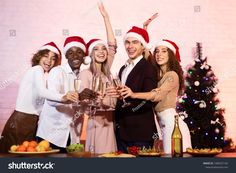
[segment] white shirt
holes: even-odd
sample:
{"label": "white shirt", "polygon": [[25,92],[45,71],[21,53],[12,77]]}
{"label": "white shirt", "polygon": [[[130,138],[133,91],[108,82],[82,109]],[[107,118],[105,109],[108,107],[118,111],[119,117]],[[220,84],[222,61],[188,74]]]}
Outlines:
{"label": "white shirt", "polygon": [[[74,128],[71,127],[72,119],[75,113],[75,111],[71,104],[66,104],[53,101],[46,100],[43,106],[42,112],[40,115],[37,132],[36,135],[60,147],[66,147],[67,141],[70,133],[71,137],[71,143],[79,143],[79,135],[81,127],[81,123],[78,123],[78,126]],[[76,75],[73,72],[68,63],[64,64],[64,65],[53,68],[50,72],[48,76],[48,88],[53,91],[57,93],[64,94],[70,91],[74,91],[74,79],[76,79]]]}
{"label": "white shirt", "polygon": [[39,115],[42,109],[45,99],[46,98],[52,100],[60,101],[63,95],[54,93],[46,89],[46,80],[43,68],[39,65],[36,66],[32,67],[26,72],[26,73],[21,81],[18,93],[16,104],[16,110],[25,113]]}
{"label": "white shirt", "polygon": [[133,60],[132,61],[131,59],[132,63],[126,63],[126,67],[123,71],[121,77],[121,81],[122,85],[125,85],[126,81],[128,77],[128,76],[137,63],[144,57],[142,55],[140,56]]}

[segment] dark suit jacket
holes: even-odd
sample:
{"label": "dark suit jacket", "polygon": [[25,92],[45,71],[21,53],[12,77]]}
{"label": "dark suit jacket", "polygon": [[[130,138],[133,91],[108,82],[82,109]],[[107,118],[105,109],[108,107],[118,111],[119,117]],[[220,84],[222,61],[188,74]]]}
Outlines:
{"label": "dark suit jacket", "polygon": [[[152,136],[156,133],[156,129],[152,107],[155,105],[152,102],[143,100],[137,99],[126,98],[127,101],[131,103],[130,107],[122,108],[123,101],[118,99],[115,114],[117,132],[122,140],[133,142],[140,142],[151,141],[153,140]],[[153,66],[149,63],[146,59],[142,58],[131,71],[127,78],[126,86],[130,87],[133,92],[147,92],[157,87],[157,73]],[[120,78],[125,66],[122,66],[119,73]]]}

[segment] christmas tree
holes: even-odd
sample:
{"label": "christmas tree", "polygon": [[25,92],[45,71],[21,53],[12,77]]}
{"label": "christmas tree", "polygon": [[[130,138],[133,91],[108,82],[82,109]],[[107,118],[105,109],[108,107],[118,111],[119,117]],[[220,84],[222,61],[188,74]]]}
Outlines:
{"label": "christmas tree", "polygon": [[184,94],[179,98],[177,106],[177,110],[180,116],[183,116],[184,120],[187,124],[189,128],[191,136],[192,144],[192,148],[223,148],[224,144],[224,135],[226,126],[223,114],[224,114],[224,109],[218,107],[219,101],[217,97],[219,91],[216,86],[218,81],[210,65],[207,64],[207,57],[203,58],[202,55],[202,48],[200,43],[197,43],[194,58],[194,65],[189,66],[187,69],[185,88]]}

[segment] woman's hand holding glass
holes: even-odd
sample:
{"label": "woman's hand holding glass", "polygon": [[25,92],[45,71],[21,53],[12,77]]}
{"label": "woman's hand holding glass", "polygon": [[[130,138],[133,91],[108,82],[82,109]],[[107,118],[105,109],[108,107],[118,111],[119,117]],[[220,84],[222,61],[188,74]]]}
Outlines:
{"label": "woman's hand holding glass", "polygon": [[131,97],[129,98],[134,98],[134,93],[133,92],[129,87],[125,86],[123,87],[122,88],[120,91],[122,97],[124,98]]}

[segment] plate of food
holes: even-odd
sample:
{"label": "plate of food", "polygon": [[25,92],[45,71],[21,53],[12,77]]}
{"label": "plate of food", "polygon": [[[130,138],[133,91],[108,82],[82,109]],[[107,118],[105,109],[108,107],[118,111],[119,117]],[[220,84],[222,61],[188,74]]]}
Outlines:
{"label": "plate of food", "polygon": [[132,158],[137,157],[135,155],[123,153],[121,152],[109,152],[111,153],[107,153],[99,155],[98,157],[109,158]]}
{"label": "plate of food", "polygon": [[45,140],[40,141],[39,143],[35,141],[25,141],[19,145],[13,145],[11,146],[9,151],[8,152],[12,154],[25,155],[45,155],[50,154],[57,153],[61,150],[57,149],[52,149],[49,142]]}
{"label": "plate of food", "polygon": [[89,152],[85,151],[84,146],[85,145],[78,143],[74,143],[76,144],[72,144],[66,147],[66,148],[68,155],[72,156],[73,157],[91,157],[92,153],[91,155],[91,152]]}
{"label": "plate of food", "polygon": [[187,148],[187,153],[195,157],[212,157],[216,155],[221,153],[222,151],[222,149],[220,148],[211,148],[213,149],[207,148],[197,149]]}
{"label": "plate of food", "polygon": [[143,157],[160,157],[161,156],[161,152],[157,151],[154,149],[148,148],[150,149],[144,148],[138,151],[138,156]]}
{"label": "plate of food", "polygon": [[52,150],[44,151],[40,151],[30,152],[24,151],[26,152],[13,151],[9,151],[9,153],[23,155],[44,155],[57,153],[61,150],[57,149],[50,149]]}

